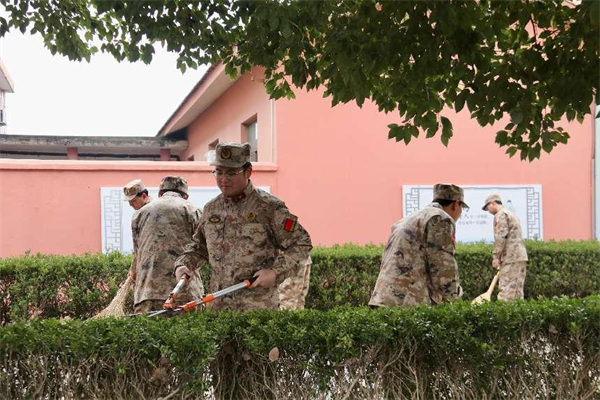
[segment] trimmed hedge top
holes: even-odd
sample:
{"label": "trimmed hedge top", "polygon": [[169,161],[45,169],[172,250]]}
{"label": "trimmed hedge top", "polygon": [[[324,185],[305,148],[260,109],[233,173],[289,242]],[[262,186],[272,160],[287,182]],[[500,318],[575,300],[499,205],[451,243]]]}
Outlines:
{"label": "trimmed hedge top", "polygon": [[[107,255],[97,254],[73,256],[28,255],[0,260],[0,291],[4,293],[0,308],[0,325],[33,317],[46,318],[57,317],[88,318],[96,314],[108,304],[125,278],[131,262],[131,256],[118,253],[112,253]],[[600,247],[597,241],[580,241],[546,242],[526,241],[529,258],[524,297],[530,298],[566,296],[571,297],[582,297],[600,293]],[[310,288],[306,304],[307,308],[325,310],[342,305],[360,306],[367,304],[379,271],[383,246],[346,244],[325,248],[315,248],[311,254],[313,261]],[[481,243],[475,244],[459,244],[456,253],[461,281],[465,293],[464,299],[469,300],[484,292],[493,278],[494,271],[491,267],[491,245]],[[202,274],[205,280],[210,279],[210,270],[206,265]]]}

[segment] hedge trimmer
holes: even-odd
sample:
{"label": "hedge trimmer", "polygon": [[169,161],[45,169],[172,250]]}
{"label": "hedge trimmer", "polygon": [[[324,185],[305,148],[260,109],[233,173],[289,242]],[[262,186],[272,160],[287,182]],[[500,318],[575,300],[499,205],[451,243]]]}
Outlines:
{"label": "hedge trimmer", "polygon": [[239,290],[250,287],[259,276],[256,276],[211,294],[205,295],[201,299],[191,301],[181,306],[174,307],[174,304],[180,291],[187,283],[189,279],[188,275],[184,274],[170,294],[163,306],[164,310],[157,310],[144,313],[131,314],[130,317],[143,315],[147,315],[149,317],[164,316],[168,316],[184,312],[188,312],[195,309],[199,306],[201,306],[211,302],[216,299],[233,293]]}

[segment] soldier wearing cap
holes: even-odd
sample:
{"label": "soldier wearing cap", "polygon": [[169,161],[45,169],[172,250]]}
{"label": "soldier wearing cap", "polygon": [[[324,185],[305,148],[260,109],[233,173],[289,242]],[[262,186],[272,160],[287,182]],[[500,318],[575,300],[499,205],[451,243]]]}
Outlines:
{"label": "soldier wearing cap", "polygon": [[281,200],[253,186],[251,180],[250,145],[246,143],[219,143],[216,148],[216,158],[211,164],[216,167],[213,172],[221,194],[206,204],[199,225],[192,242],[175,264],[175,273],[178,278],[184,273],[193,276],[192,269],[198,274],[197,267],[208,261],[212,269],[210,292],[223,289],[253,276],[257,277],[250,290],[217,300],[211,305],[216,310],[229,309],[239,310],[258,309],[277,309],[279,305],[279,293],[275,285],[279,285],[288,277],[300,274],[301,268],[306,265],[312,245],[309,235]]}
{"label": "soldier wearing cap", "polygon": [[526,273],[526,263],[528,258],[525,246],[523,241],[521,225],[516,215],[504,207],[500,195],[496,194],[492,194],[486,198],[482,209],[491,213],[494,217],[494,235],[495,241],[493,255],[492,267],[500,271],[499,280],[499,289],[498,300],[507,301],[512,301],[524,298],[523,291]]}
{"label": "soldier wearing cap", "polygon": [[124,195],[124,201],[127,201],[134,210],[138,210],[151,201],[153,199],[149,196],[148,191],[143,182],[139,179],[136,179],[129,182],[125,185],[123,189]]}
{"label": "soldier wearing cap", "polygon": [[[123,195],[124,201],[129,202],[130,206],[136,211],[138,210],[148,203],[152,201],[152,198],[149,196],[148,191],[143,182],[139,179],[134,179],[126,184],[123,188]],[[129,272],[129,276],[135,281],[136,275],[135,276],[136,268],[135,269],[136,261],[135,252],[134,255]]]}
{"label": "soldier wearing cap", "polygon": [[[177,176],[167,176],[162,179],[159,188],[159,198],[153,201],[134,213],[132,221],[132,230],[134,246],[134,252],[136,256],[136,274],[134,294],[134,308],[136,312],[144,312],[161,309],[170,292],[177,282],[171,273],[173,264],[189,242],[200,221],[201,213],[194,204],[188,201],[188,185],[184,178]],[[188,301],[188,294],[186,290],[180,295],[179,303]],[[201,285],[201,280],[197,280],[195,286]],[[198,291],[204,292],[201,286]]]}
{"label": "soldier wearing cap", "polygon": [[463,208],[468,208],[464,201],[463,189],[453,184],[435,184],[434,189],[434,199],[431,204],[399,221],[392,226],[392,232],[383,253],[380,273],[368,305],[384,307],[405,307],[423,304],[435,305],[455,299],[462,295],[457,265],[455,258],[455,222],[460,218]]}

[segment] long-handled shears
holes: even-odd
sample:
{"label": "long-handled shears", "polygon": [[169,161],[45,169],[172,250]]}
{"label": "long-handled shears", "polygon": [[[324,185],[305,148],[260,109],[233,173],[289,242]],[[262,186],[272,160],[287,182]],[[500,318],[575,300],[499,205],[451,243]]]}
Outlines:
{"label": "long-handled shears", "polygon": [[179,307],[173,307],[173,304],[181,290],[189,280],[189,276],[184,274],[165,302],[163,310],[159,310],[129,315],[132,317],[134,316],[145,315],[152,317],[163,315],[164,316],[177,313],[190,311],[195,309],[199,306],[209,303],[216,299],[233,293],[239,290],[250,287],[259,276],[256,276],[211,294],[206,295],[201,298],[202,299],[191,301]]}

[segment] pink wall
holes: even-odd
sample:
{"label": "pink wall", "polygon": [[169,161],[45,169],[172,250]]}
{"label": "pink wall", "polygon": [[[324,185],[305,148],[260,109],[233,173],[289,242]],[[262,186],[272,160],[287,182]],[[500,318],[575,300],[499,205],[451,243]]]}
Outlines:
{"label": "pink wall", "polygon": [[[30,249],[32,253],[61,254],[78,254],[101,251],[101,224],[100,187],[120,187],[132,179],[141,178],[148,187],[157,187],[162,177],[168,175],[179,175],[187,178],[189,186],[216,186],[211,172],[212,168],[205,163],[195,162],[186,163],[139,161],[65,161],[11,160],[1,159],[0,164],[0,257],[16,256]],[[276,193],[276,166],[267,164],[256,166],[253,180],[258,185],[270,186],[272,191]]]}
{"label": "pink wall", "polygon": [[400,121],[396,114],[381,115],[371,103],[360,109],[351,103],[330,108],[330,100],[322,98],[322,92],[298,92],[294,101],[277,100],[278,193],[301,218],[302,222],[312,235],[315,243],[321,245],[349,242],[364,243],[382,243],[387,239],[392,224],[402,217],[402,185],[447,182],[458,184],[542,184],[544,239],[587,239],[592,237],[592,180],[593,124],[590,116],[581,124],[576,123],[563,125],[572,135],[569,143],[531,163],[519,161],[518,156],[511,159],[494,142],[494,128],[482,128],[464,112],[458,115],[447,113],[454,125],[454,136],[446,149],[438,138],[413,140],[408,146],[387,139],[387,124]]}
{"label": "pink wall", "polygon": [[[246,139],[242,125],[253,116],[257,116],[258,126],[258,162],[272,162],[272,145],[273,141],[271,103],[261,83],[262,77],[262,70],[255,68],[251,74],[246,74],[238,80],[188,127],[189,147],[182,158],[184,160],[193,154],[195,160],[203,160],[209,144],[215,140],[239,142]],[[213,73],[218,73],[217,69]]]}
{"label": "pink wall", "polygon": [[[371,103],[361,109],[351,104],[330,108],[330,99],[322,99],[322,92],[298,92],[295,101],[279,100],[273,106],[258,81],[246,76],[239,80],[190,125],[189,154],[194,154],[196,160],[201,159],[213,139],[241,141],[241,125],[250,115],[259,114],[259,163],[255,164],[254,182],[258,185],[270,186],[272,193],[281,198],[309,231],[315,245],[332,245],[338,243],[382,243],[387,239],[392,224],[402,216],[402,185],[447,182],[458,184],[542,184],[544,239],[587,239],[592,237],[592,182],[593,126],[590,116],[581,124],[562,125],[571,133],[570,143],[531,163],[510,159],[494,142],[494,128],[481,128],[463,112],[458,115],[447,114],[454,123],[455,133],[448,148],[443,147],[438,138],[413,140],[408,146],[387,139],[387,124],[400,121],[395,114],[381,115]],[[54,161],[0,160],[0,258],[20,254],[26,251],[61,254],[101,251],[100,187],[120,186],[135,178],[141,178],[149,186],[158,186],[161,177],[172,174],[185,176],[191,186],[215,186],[207,162]]]}

